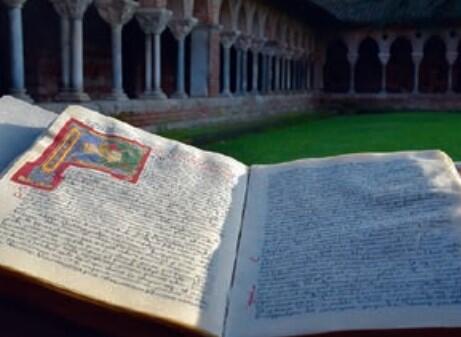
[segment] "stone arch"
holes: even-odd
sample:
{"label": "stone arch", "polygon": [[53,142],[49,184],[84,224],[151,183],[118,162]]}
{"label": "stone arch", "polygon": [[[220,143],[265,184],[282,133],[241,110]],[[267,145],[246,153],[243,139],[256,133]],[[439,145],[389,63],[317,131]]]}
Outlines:
{"label": "stone arch", "polygon": [[173,13],[173,18],[179,19],[188,18],[192,16],[194,11],[194,0],[168,0],[167,3],[167,8],[171,10]]}
{"label": "stone arch", "polygon": [[448,87],[448,72],[449,66],[446,57],[446,45],[444,40],[439,35],[434,35],[427,39],[424,45],[424,54],[420,69],[420,91],[424,93],[442,93],[447,91]]}
{"label": "stone arch", "polygon": [[230,2],[230,0],[224,0],[222,3],[220,10],[219,21],[223,28],[223,31],[231,31],[235,28],[233,24],[233,19],[232,10]]}
{"label": "stone arch", "polygon": [[350,84],[350,65],[347,58],[348,48],[346,44],[340,39],[336,39],[328,44],[326,52],[326,61],[324,69],[324,86],[326,92],[337,93],[344,93],[348,92]]}
{"label": "stone arch", "polygon": [[414,64],[412,58],[412,53],[413,49],[411,40],[404,36],[400,36],[393,40],[390,49],[390,57],[386,72],[387,72],[387,91],[394,93],[411,93],[414,86],[414,71],[415,73]]}
{"label": "stone arch", "polygon": [[261,27],[260,20],[260,14],[258,10],[255,10],[253,17],[252,24],[252,33],[253,37],[258,38],[262,38],[262,36],[260,28]]}
{"label": "stone arch", "polygon": [[377,93],[381,90],[382,76],[382,66],[379,57],[379,46],[375,39],[367,36],[360,44],[358,50],[358,59],[355,71],[355,82],[356,91],[360,93]]}
{"label": "stone arch", "polygon": [[221,1],[205,0],[195,0],[193,7],[193,16],[199,20],[199,22],[210,24],[218,24],[219,20],[219,16],[221,4]]}
{"label": "stone arch", "polygon": [[238,29],[241,33],[242,34],[246,34],[248,30],[247,27],[247,14],[246,7],[241,5],[242,6],[239,6],[237,21],[238,23]]}

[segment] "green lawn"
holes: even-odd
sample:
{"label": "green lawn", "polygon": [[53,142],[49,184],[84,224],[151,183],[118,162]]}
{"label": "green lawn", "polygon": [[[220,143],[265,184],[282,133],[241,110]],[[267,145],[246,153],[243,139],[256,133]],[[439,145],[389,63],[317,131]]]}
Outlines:
{"label": "green lawn", "polygon": [[[278,125],[272,125],[265,128],[254,129],[250,132],[242,133],[217,141],[206,143],[199,145],[204,149],[218,152],[231,156],[247,164],[275,163],[302,158],[322,157],[349,153],[368,152],[382,152],[406,150],[440,149],[446,151],[454,160],[461,160],[461,113],[418,113],[385,113],[322,117],[324,118],[302,117],[289,119]],[[188,134],[192,142],[200,133],[200,128],[176,134],[179,139],[188,139]],[[212,128],[203,129],[203,133],[208,134],[213,133]],[[223,132],[219,128],[215,130],[218,134]],[[166,136],[175,137],[174,133]]]}

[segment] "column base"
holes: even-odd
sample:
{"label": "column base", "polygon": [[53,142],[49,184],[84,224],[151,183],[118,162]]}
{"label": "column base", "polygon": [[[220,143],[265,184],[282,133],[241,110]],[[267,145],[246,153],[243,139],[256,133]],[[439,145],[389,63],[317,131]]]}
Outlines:
{"label": "column base", "polygon": [[260,94],[261,93],[257,90],[252,90],[251,93],[252,96],[259,96]]}
{"label": "column base", "polygon": [[221,92],[220,96],[223,97],[229,98],[233,97],[233,94],[228,90]]}
{"label": "column base", "polygon": [[106,96],[105,99],[105,100],[116,101],[124,101],[129,100],[128,96],[122,91],[113,91],[113,92]]}
{"label": "column base", "polygon": [[16,98],[24,101],[29,103],[33,103],[33,99],[27,94],[25,90],[16,90],[12,89],[11,91],[10,89],[10,95]]}
{"label": "column base", "polygon": [[140,99],[147,100],[163,100],[167,99],[167,97],[165,93],[163,91],[159,90],[157,91],[147,91],[143,93],[140,97]]}
{"label": "column base", "polygon": [[171,98],[178,99],[185,99],[189,97],[187,94],[188,93],[182,92],[178,92],[174,93],[171,97]]}
{"label": "column base", "polygon": [[56,101],[63,102],[85,102],[90,101],[90,99],[89,95],[82,91],[81,92],[71,91],[61,91],[55,98]]}

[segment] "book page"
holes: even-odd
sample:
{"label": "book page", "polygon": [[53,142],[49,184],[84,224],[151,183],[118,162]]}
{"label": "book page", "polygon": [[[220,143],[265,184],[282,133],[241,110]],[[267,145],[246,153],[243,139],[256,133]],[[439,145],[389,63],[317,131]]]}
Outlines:
{"label": "book page", "polygon": [[335,331],[440,327],[461,327],[461,181],[451,160],[440,151],[347,156],[330,159],[309,160],[272,166],[257,166],[251,169],[248,202],[246,206],[236,273],[232,290],[226,336],[278,336],[301,335]]}
{"label": "book page", "polygon": [[10,269],[36,279],[62,291],[115,307],[125,309],[216,335],[221,333],[240,225],[247,180],[247,168],[233,159],[199,150],[189,146],[164,139],[82,108],[71,107],[59,117],[46,134],[8,172],[0,182],[0,268]]}
{"label": "book page", "polygon": [[57,115],[53,113],[10,96],[4,96],[0,98],[0,178],[3,172],[15,159],[26,151],[35,141],[42,132],[56,119]]}

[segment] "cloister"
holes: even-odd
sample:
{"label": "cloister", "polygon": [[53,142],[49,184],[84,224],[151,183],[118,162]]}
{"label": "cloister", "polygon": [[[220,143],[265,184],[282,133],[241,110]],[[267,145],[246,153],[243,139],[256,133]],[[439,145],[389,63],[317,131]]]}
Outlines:
{"label": "cloister", "polygon": [[266,115],[323,108],[361,107],[370,108],[395,107],[456,109],[461,107],[458,96],[461,92],[461,66],[459,30],[453,20],[431,25],[421,25],[410,18],[404,24],[382,25],[371,23],[351,24],[324,4],[335,0],[294,0],[290,1],[232,0],[0,0],[5,6],[0,7],[0,95],[8,93],[26,100],[34,101],[54,111],[60,111],[70,103],[77,102],[122,118],[136,125],[187,124],[204,121],[256,118]]}

